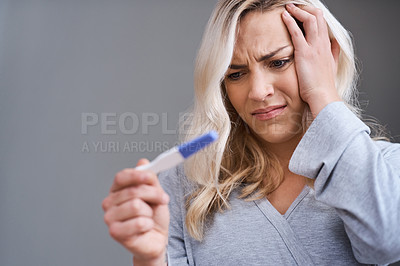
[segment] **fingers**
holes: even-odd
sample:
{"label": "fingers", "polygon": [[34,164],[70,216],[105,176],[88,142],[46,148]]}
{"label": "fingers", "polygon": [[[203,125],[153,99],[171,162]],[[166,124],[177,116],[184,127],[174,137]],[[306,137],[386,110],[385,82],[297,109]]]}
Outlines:
{"label": "fingers", "polygon": [[[328,30],[327,24],[323,16],[323,12],[319,9],[311,6],[303,6],[299,7],[289,3],[286,7],[287,11],[294,17],[303,23],[304,29],[306,33],[305,39],[306,39],[308,43],[313,42],[319,38],[325,38],[329,39]],[[303,36],[299,34],[300,30],[292,17],[284,13],[283,17],[284,21],[287,25],[292,37],[299,38]]]}
{"label": "fingers", "polygon": [[141,185],[139,186],[133,186],[125,188],[116,192],[110,193],[108,197],[103,201],[103,210],[106,211],[113,206],[117,206],[122,204],[127,201],[137,198],[142,200],[150,204],[167,204],[169,200],[168,195],[164,192],[160,186]]}
{"label": "fingers", "polygon": [[306,11],[315,16],[316,20],[317,20],[318,30],[320,36],[325,36],[325,35],[329,37],[328,31],[328,27],[326,21],[324,17],[323,12],[321,9],[310,6],[303,5],[302,7],[301,5],[301,9],[297,7],[297,8],[301,10],[302,9]]}
{"label": "fingers", "polygon": [[292,4],[288,4],[286,7],[289,13],[291,14],[301,22],[303,22],[304,29],[306,33],[306,38],[308,41],[312,41],[316,39],[318,35],[318,29],[317,20],[315,16],[299,8]]}
{"label": "fingers", "polygon": [[[125,169],[116,174],[108,196],[103,200],[102,205],[104,212],[104,220],[108,227],[110,235],[118,242],[126,248],[137,257],[143,258],[143,261],[154,258],[154,254],[164,254],[168,235],[169,215],[168,204],[169,198],[162,188],[156,175],[150,171],[131,169]],[[138,165],[148,164],[147,160],[143,159],[138,162]]]}
{"label": "fingers", "polygon": [[133,199],[113,208],[106,212],[104,216],[104,220],[107,225],[111,225],[115,221],[123,222],[130,219],[141,217],[146,217],[151,218],[153,215],[153,211],[151,207],[143,201],[139,199]]}
{"label": "fingers", "polygon": [[299,48],[308,46],[308,44],[302,32],[294,18],[285,10],[282,15],[282,18],[287,27],[288,30],[291,36],[291,37],[295,50],[299,49]]}
{"label": "fingers", "polygon": [[149,163],[149,160],[148,160],[144,158],[143,158],[139,160],[137,164],[137,166],[139,166],[144,165]]}
{"label": "fingers", "polygon": [[[116,180],[113,182],[118,184],[113,187],[117,188],[121,187],[123,188],[112,192],[103,200],[102,206],[105,212],[104,219],[109,228],[110,235],[115,239],[121,243],[127,239],[134,237],[153,229],[155,222],[155,218],[157,215],[157,206],[167,205],[169,201],[169,197],[163,190],[154,174],[126,169],[117,174]],[[143,180],[141,174],[145,173],[145,179],[149,184],[139,183]]]}
{"label": "fingers", "polygon": [[131,186],[144,184],[153,185],[157,185],[158,183],[158,179],[156,175],[150,171],[143,171],[132,169],[125,169],[116,174],[114,181],[110,189],[110,192],[114,192],[126,187]]}
{"label": "fingers", "polygon": [[122,222],[116,222],[112,223],[109,227],[109,231],[111,236],[118,241],[123,241],[135,235],[141,234],[146,232],[150,230],[154,227],[154,222],[151,218],[145,217],[137,217],[139,218],[129,220]]}

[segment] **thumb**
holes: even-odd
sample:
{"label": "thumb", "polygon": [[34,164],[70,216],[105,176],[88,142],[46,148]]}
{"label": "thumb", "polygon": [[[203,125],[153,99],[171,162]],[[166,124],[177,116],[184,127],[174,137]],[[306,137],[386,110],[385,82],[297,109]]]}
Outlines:
{"label": "thumb", "polygon": [[138,166],[145,165],[149,163],[149,160],[144,158],[143,158],[139,160],[136,166]]}

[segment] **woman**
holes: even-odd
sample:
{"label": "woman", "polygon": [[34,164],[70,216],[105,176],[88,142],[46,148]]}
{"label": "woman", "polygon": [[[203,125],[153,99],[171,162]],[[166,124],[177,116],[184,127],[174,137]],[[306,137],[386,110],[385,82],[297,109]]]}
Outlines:
{"label": "woman", "polygon": [[[197,59],[195,74],[196,99],[192,118],[184,126],[189,129],[185,137],[190,138],[212,129],[217,130],[220,136],[218,143],[199,153],[182,166],[162,174],[158,177],[150,173],[127,168],[117,174],[108,197],[102,202],[111,236],[134,254],[134,265],[165,265],[167,255],[170,265],[349,265],[390,263],[400,259],[400,146],[384,141],[373,141],[369,135],[369,128],[359,119],[355,97],[356,71],[352,44],[348,33],[318,0],[221,0],[210,18]],[[139,165],[148,161],[140,160]]]}

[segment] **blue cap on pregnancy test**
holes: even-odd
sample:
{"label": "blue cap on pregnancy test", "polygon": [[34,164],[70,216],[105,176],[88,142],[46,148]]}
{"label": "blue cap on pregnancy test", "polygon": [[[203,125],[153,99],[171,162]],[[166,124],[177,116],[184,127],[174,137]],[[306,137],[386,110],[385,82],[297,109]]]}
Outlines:
{"label": "blue cap on pregnancy test", "polygon": [[173,167],[181,163],[187,158],[214,141],[218,139],[218,135],[215,131],[211,131],[197,138],[182,144],[180,146],[176,146],[160,154],[151,162],[149,164],[138,166],[134,169],[141,170],[150,170],[157,174],[158,173]]}
{"label": "blue cap on pregnancy test", "polygon": [[210,132],[183,144],[178,147],[178,149],[181,154],[185,159],[187,158],[201,149],[218,139],[218,135],[216,131],[210,131]]}

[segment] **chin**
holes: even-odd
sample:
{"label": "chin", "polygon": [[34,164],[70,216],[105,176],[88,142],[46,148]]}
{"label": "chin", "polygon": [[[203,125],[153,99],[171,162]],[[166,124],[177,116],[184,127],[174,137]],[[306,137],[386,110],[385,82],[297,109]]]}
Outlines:
{"label": "chin", "polygon": [[275,144],[285,143],[291,140],[297,136],[298,135],[285,135],[281,134],[283,135],[274,135],[260,136],[264,141],[268,143]]}
{"label": "chin", "polygon": [[298,143],[303,135],[303,130],[298,128],[285,128],[287,129],[274,130],[270,130],[266,131],[266,130],[259,131],[253,130],[253,133],[261,140],[267,143],[276,144],[281,144],[294,141]]}

